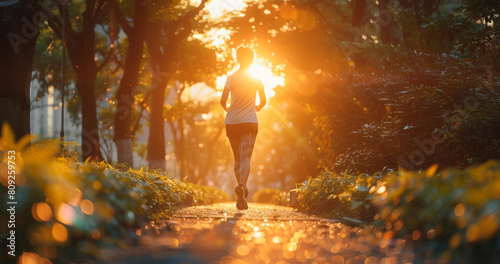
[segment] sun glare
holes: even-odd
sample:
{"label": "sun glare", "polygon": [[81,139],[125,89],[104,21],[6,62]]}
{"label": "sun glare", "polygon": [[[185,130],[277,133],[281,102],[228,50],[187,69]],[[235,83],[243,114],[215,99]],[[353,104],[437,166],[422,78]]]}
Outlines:
{"label": "sun glare", "polygon": [[[284,87],[284,81],[285,81],[283,77],[275,76],[272,72],[272,70],[262,65],[257,63],[253,63],[249,69],[249,73],[254,77],[262,81],[265,89],[266,97],[271,98],[275,96],[274,88],[278,86]],[[227,79],[227,75],[225,73],[224,75],[217,77],[216,83],[218,90],[222,90],[224,86]],[[257,103],[259,101],[257,95]]]}
{"label": "sun glare", "polygon": [[273,75],[272,70],[262,65],[257,63],[253,63],[251,67],[249,69],[249,73],[254,77],[260,79],[263,83],[265,88],[266,96],[267,98],[271,98],[274,97],[275,93],[274,88],[279,85],[283,87],[284,85],[284,78],[276,76]]}
{"label": "sun glare", "polygon": [[235,11],[240,11],[247,7],[247,4],[245,0],[213,0],[209,2],[208,2],[205,8],[209,13],[209,14],[212,19],[216,19],[221,17],[228,13]]}

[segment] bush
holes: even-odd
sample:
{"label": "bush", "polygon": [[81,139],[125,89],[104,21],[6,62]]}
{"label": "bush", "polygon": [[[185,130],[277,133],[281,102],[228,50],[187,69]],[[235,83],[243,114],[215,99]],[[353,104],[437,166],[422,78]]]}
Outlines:
{"label": "bush", "polygon": [[305,182],[302,187],[297,190],[297,195],[296,206],[299,211],[305,212],[324,217],[339,219],[343,217],[352,217],[361,220],[372,220],[377,210],[372,203],[376,182],[375,175],[371,177],[363,175],[357,176],[346,174],[338,174],[331,172],[325,172],[316,178],[312,178]]}
{"label": "bush", "polygon": [[290,202],[290,196],[288,192],[280,192],[279,195],[273,203],[280,206],[289,206]]}
{"label": "bush", "polygon": [[386,178],[386,185],[391,187],[386,191],[377,196],[374,201],[381,206],[381,212],[375,217],[377,225],[384,229],[384,238],[402,237],[419,244],[417,248],[434,253],[447,262],[457,263],[460,258],[467,258],[475,263],[490,263],[499,257],[498,250],[500,243],[500,162],[496,161],[489,161],[478,166],[471,167],[466,170],[446,170],[436,173],[437,165],[431,167],[426,171],[412,172],[404,171]]}
{"label": "bush", "polygon": [[273,205],[280,195],[281,190],[275,189],[263,188],[265,189],[261,189],[254,194],[253,197],[253,201],[257,203],[272,203],[273,203]]}
{"label": "bush", "polygon": [[261,189],[253,195],[253,201],[257,203],[268,203],[277,205],[282,206],[289,206],[289,193],[287,192],[283,192],[277,189],[271,189],[267,188],[265,189]]}
{"label": "bush", "polygon": [[[7,178],[9,167],[15,161],[16,186],[14,198],[16,202],[16,254],[25,251],[47,259],[57,259],[64,263],[68,263],[79,254],[90,256],[97,254],[102,245],[122,243],[136,236],[134,230],[140,227],[141,223],[171,216],[176,209],[182,206],[206,204],[228,200],[228,196],[216,188],[183,183],[162,173],[130,169],[126,171],[118,170],[107,164],[89,162],[81,163],[59,155],[60,141],[50,140],[33,143],[28,149],[24,146],[32,140],[28,135],[16,143],[10,128],[4,127],[0,138],[1,180],[0,203],[5,204],[11,200],[7,187],[9,183]],[[7,234],[7,222],[9,217],[3,209],[0,218],[0,232]]]}
{"label": "bush", "polygon": [[412,172],[403,170],[382,175],[380,173],[370,177],[364,175],[356,176],[326,172],[305,182],[297,192],[297,209],[301,211],[325,217],[339,219],[346,217],[364,220],[365,224],[377,226],[376,233],[383,232],[379,237],[384,240],[390,240],[394,238],[403,238],[411,244],[415,244],[414,249],[419,256],[436,256],[441,263],[458,263],[464,259],[472,263],[489,263],[499,258],[498,249],[500,245],[500,161],[489,161],[478,166],[471,167],[465,170],[448,169],[437,172],[438,164],[434,165],[425,171]]}
{"label": "bush", "polygon": [[500,134],[497,132],[500,131],[500,97],[498,93],[489,100],[479,105],[479,100],[474,101],[472,96],[469,103],[470,105],[459,111],[450,117],[445,127],[448,132],[446,137],[450,139],[449,147],[455,149],[454,153],[457,157],[458,162],[458,166],[464,168],[473,164],[479,164],[485,162],[490,159],[500,159]]}
{"label": "bush", "polygon": [[[480,61],[465,61],[446,55],[415,54],[401,49],[394,49],[386,54],[395,64],[383,71],[371,70],[367,72],[360,71],[340,73],[338,77],[325,82],[315,95],[306,98],[308,105],[305,118],[313,120],[310,134],[320,156],[319,168],[340,171],[348,169],[361,173],[373,173],[381,170],[386,166],[395,169],[400,165],[410,170],[426,168],[437,162],[445,166],[455,166],[463,164],[464,153],[456,150],[462,146],[472,145],[476,151],[464,150],[470,163],[484,162],[488,158],[495,158],[499,156],[498,148],[491,147],[498,143],[498,117],[498,94],[500,87],[500,79],[494,75],[492,79],[485,72]],[[442,134],[439,138],[448,138],[448,131],[454,134],[456,145],[450,141],[433,143],[431,150],[422,150],[420,142],[433,140],[432,135],[437,132]],[[452,122],[449,118],[455,116],[463,118],[465,112],[471,116],[460,122]],[[411,159],[413,152],[423,153],[421,158]],[[459,125],[458,130],[449,130]],[[488,151],[482,152],[485,145]]]}

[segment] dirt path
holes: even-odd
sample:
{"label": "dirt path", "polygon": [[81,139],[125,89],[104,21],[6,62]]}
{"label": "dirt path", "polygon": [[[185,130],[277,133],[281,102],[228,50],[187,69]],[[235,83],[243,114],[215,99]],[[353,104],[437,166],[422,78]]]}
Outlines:
{"label": "dirt path", "polygon": [[260,204],[249,204],[250,210],[239,211],[234,208],[234,203],[225,203],[208,206],[191,207],[181,210],[170,220],[153,223],[138,231],[141,234],[138,245],[118,250],[108,251],[98,263],[170,263],[210,264],[223,263],[233,264],[276,263],[280,264],[291,263],[319,263],[352,264],[356,263],[369,264],[379,263],[383,264],[412,263],[414,254],[404,251],[404,240],[381,240],[369,230],[349,226],[333,221],[309,216],[295,212],[290,208]]}

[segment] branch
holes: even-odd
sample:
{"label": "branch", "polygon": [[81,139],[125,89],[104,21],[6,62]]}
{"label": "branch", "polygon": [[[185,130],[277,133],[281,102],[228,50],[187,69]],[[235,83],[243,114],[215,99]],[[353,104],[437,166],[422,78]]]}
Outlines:
{"label": "branch", "polygon": [[112,50],[111,49],[108,53],[108,54],[103,61],[96,69],[96,73],[98,73],[108,62],[112,56],[113,54]]}
{"label": "branch", "polygon": [[97,21],[97,19],[101,13],[101,12],[103,8],[104,2],[107,0],[98,0],[97,6],[93,13],[91,17],[91,22],[94,26]]}
{"label": "branch", "polygon": [[175,29],[171,32],[175,33],[179,27],[180,26],[184,26],[184,28],[183,32],[179,32],[178,35],[175,35],[178,39],[183,39],[187,37],[191,32],[191,24],[188,22],[192,19],[197,15],[198,15],[200,11],[204,8],[208,1],[209,0],[202,0],[200,4],[196,7],[188,11],[183,17],[176,21],[176,26],[174,27]]}
{"label": "branch", "polygon": [[[121,11],[120,10],[115,0],[109,0],[110,11],[115,13],[119,23],[123,30],[127,36],[130,36],[132,31],[132,28]],[[135,0],[137,1],[139,0]]]}
{"label": "branch", "polygon": [[144,99],[140,104],[141,108],[141,110],[139,114],[139,116],[134,126],[134,128],[131,132],[131,137],[133,138],[135,134],[138,129],[139,124],[142,116],[142,114],[145,109],[144,105],[146,101],[149,97],[151,93],[148,93]]}
{"label": "branch", "polygon": [[[47,15],[46,18],[49,25],[59,38],[63,37],[62,36],[62,24],[58,17],[50,10],[47,8],[43,8]],[[69,16],[67,16],[67,24],[65,29],[67,36],[69,36],[73,42],[74,41],[75,41],[76,36],[76,32],[72,29],[71,24],[70,22],[69,24]],[[60,11],[62,17],[62,10],[60,7]]]}

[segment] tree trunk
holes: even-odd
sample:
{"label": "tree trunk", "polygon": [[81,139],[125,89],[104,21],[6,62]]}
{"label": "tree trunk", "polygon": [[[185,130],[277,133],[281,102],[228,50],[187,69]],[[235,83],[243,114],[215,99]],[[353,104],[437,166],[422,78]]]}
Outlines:
{"label": "tree trunk", "polygon": [[360,27],[362,23],[363,20],[366,7],[366,0],[355,0],[353,4],[354,5],[353,10],[351,23],[353,27]]}
{"label": "tree trunk", "polygon": [[0,126],[7,121],[13,129],[17,139],[30,133],[30,86],[33,60],[34,58],[36,41],[39,33],[39,23],[41,18],[39,10],[38,1],[23,1],[16,5],[0,7],[0,17],[2,17],[2,21],[0,25]]}
{"label": "tree trunk", "polygon": [[95,75],[93,78],[84,78],[79,75],[76,87],[80,95],[82,120],[82,158],[85,160],[90,157],[94,161],[100,161],[104,160],[100,150],[98,125],[97,118],[97,108],[94,90]]}
{"label": "tree trunk", "polygon": [[131,117],[132,107],[134,103],[134,88],[138,82],[140,67],[140,63],[142,57],[146,30],[144,29],[147,21],[147,6],[143,4],[141,0],[135,0],[135,9],[134,26],[128,37],[129,43],[123,76],[120,82],[116,97],[117,103],[117,108],[114,119],[114,141],[117,147],[118,163],[124,163],[131,167],[133,166],[131,123]]}
{"label": "tree trunk", "polygon": [[395,28],[396,23],[395,25],[394,19],[392,15],[388,10],[389,2],[393,2],[392,1],[386,0],[380,0],[378,7],[379,7],[379,11],[380,15],[379,19],[380,33],[380,38],[383,44],[394,44],[395,42],[395,38],[394,34]]}
{"label": "tree trunk", "polygon": [[178,144],[177,143],[175,147],[176,149],[176,154],[179,167],[179,176],[181,180],[185,179],[187,175],[186,170],[186,164],[185,147],[185,143],[184,138],[185,140],[183,118],[178,119],[178,131],[179,129]]}
{"label": "tree trunk", "polygon": [[163,110],[163,106],[165,98],[165,91],[167,80],[162,80],[154,87],[152,91],[151,104],[150,125],[148,141],[148,161],[149,169],[159,169],[166,170],[165,154],[166,156],[165,143],[164,122]]}

